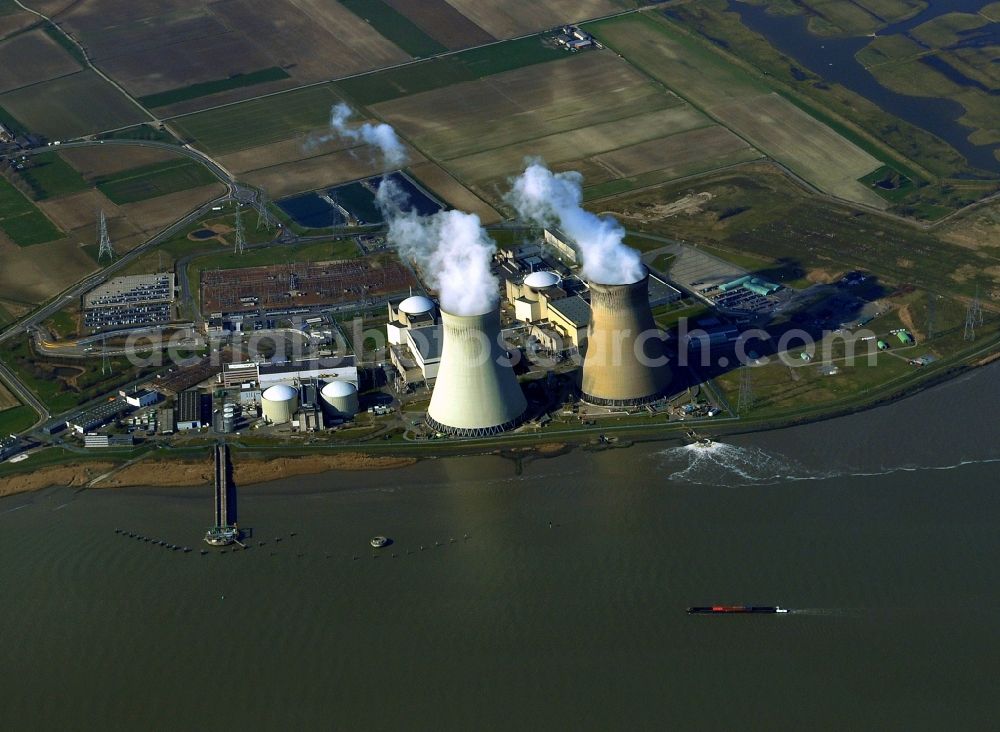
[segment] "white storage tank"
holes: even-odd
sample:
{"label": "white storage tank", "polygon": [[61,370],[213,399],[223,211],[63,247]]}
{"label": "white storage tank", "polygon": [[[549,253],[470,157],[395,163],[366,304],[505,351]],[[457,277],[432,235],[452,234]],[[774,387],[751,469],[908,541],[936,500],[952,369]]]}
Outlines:
{"label": "white storage tank", "polygon": [[282,424],[290,422],[298,407],[299,396],[297,389],[285,384],[275,384],[262,393],[262,410],[264,418],[274,424]]}
{"label": "white storage tank", "polygon": [[326,412],[332,416],[353,417],[359,410],[359,402],[358,389],[353,383],[345,381],[331,381],[324,386],[321,392],[321,396]]}

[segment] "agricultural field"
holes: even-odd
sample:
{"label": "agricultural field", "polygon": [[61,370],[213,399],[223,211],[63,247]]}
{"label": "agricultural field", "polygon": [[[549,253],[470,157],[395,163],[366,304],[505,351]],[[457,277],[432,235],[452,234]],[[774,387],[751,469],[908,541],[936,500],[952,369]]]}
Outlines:
{"label": "agricultural field", "polygon": [[33,198],[37,201],[56,197],[80,191],[90,187],[85,179],[56,152],[50,152],[31,156],[26,162],[26,168],[18,173],[20,177],[31,189]]}
{"label": "agricultural field", "polygon": [[660,81],[689,102],[821,190],[845,199],[884,209],[888,203],[857,180],[882,165],[879,160],[773,91],[763,82],[700,43],[686,36],[666,20],[643,15],[634,14],[586,26],[601,40],[624,55],[635,66]]}
{"label": "agricultural field", "polygon": [[448,0],[450,4],[485,31],[497,38],[510,38],[550,28],[560,24],[571,23],[612,14],[634,7],[635,3],[624,0],[488,0]]}
{"label": "agricultural field", "polygon": [[414,3],[409,0],[384,0],[385,3],[403,15],[430,37],[447,49],[454,50],[489,43],[496,39],[457,10],[445,0],[424,0],[419,3]]}
{"label": "agricultural field", "polygon": [[[381,159],[370,150],[350,148],[338,150],[291,162],[244,172],[241,177],[250,184],[265,189],[272,198],[279,198],[289,194],[367,177],[384,171],[385,167]],[[424,160],[422,156],[414,155],[410,157],[416,164]]]}
{"label": "agricultural field", "polygon": [[440,166],[432,162],[427,162],[409,166],[409,173],[423,186],[444,202],[457,209],[478,215],[483,223],[488,225],[499,222],[502,218],[491,206],[471,192]]}
{"label": "agricultural field", "polygon": [[256,71],[236,74],[226,78],[192,84],[188,86],[144,96],[139,98],[140,103],[151,108],[162,107],[193,99],[234,89],[290,78],[284,70],[276,67]]}
{"label": "agricultural field", "polygon": [[439,54],[449,49],[432,38],[406,16],[393,7],[381,0],[339,0],[339,2],[360,18],[373,27],[383,36],[414,57],[424,57]]}
{"label": "agricultural field", "polygon": [[[663,180],[759,157],[759,153],[681,99],[607,51],[592,51],[377,104],[370,109],[395,127],[409,141],[485,201],[498,204],[505,189],[507,177],[521,170],[526,157],[538,156],[557,169],[581,170],[589,187],[654,172],[653,178]],[[696,161],[685,147],[692,143],[702,144]],[[706,129],[684,142],[683,133]],[[684,161],[672,156],[683,151]],[[631,181],[620,184],[626,190]]]}
{"label": "agricultural field", "polygon": [[96,179],[97,187],[108,199],[117,204],[131,203],[210,184],[217,181],[215,176],[199,163],[185,158],[180,160],[164,162],[123,171]]}
{"label": "agricultural field", "polygon": [[76,137],[140,122],[146,118],[143,112],[112,86],[92,71],[86,70],[31,86],[0,94],[0,105],[33,132],[55,140]]}
{"label": "agricultural field", "polygon": [[0,93],[81,71],[80,65],[48,35],[39,28],[13,37],[0,43],[0,68],[5,69],[0,79]]}
{"label": "agricultural field", "polygon": [[[317,0],[236,0],[207,4],[168,2],[155,5],[111,0],[102,4],[74,3],[59,14],[59,25],[84,44],[97,65],[139,98],[169,92],[170,96],[153,100],[165,103],[164,112],[175,114],[248,98],[281,89],[406,61],[410,56],[340,3]],[[216,88],[195,86],[242,76],[249,84]],[[288,77],[255,78],[250,75],[272,68],[283,70]],[[193,86],[199,96],[191,96]]]}
{"label": "agricultural field", "polygon": [[308,133],[320,134],[327,129],[331,107],[342,100],[329,85],[321,85],[173,119],[169,123],[183,138],[195,141],[198,147],[213,155],[225,154],[271,144],[300,137],[304,143]]}
{"label": "agricultural field", "polygon": [[475,48],[413,64],[337,81],[334,86],[344,96],[354,103],[371,106],[377,103],[438,89],[545,62],[561,60],[571,56],[566,50],[555,47],[547,36],[533,35],[480,48]]}
{"label": "agricultural field", "polygon": [[64,149],[58,154],[88,180],[93,180],[99,177],[110,176],[126,170],[179,159],[176,154],[168,150],[148,147],[134,146],[106,148],[101,146],[90,146]]}
{"label": "agricultural field", "polygon": [[5,179],[0,178],[0,231],[15,245],[25,247],[51,241],[60,237],[60,232],[26,196]]}

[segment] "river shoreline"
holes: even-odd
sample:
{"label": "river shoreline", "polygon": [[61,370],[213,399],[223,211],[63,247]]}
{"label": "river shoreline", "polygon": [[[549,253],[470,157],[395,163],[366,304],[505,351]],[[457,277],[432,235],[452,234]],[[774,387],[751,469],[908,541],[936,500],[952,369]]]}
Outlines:
{"label": "river shoreline", "polygon": [[[839,418],[894,404],[994,363],[1000,358],[1000,353],[992,353],[971,364],[958,364],[895,392],[855,405],[825,409],[821,413],[792,417],[730,422],[689,422],[650,426],[638,425],[597,427],[570,435],[527,435],[525,442],[510,444],[485,443],[476,441],[411,445],[395,445],[374,451],[375,445],[353,445],[343,451],[330,452],[331,446],[316,447],[314,451],[279,457],[260,457],[260,447],[242,453],[238,445],[234,453],[234,479],[237,485],[251,485],[291,477],[320,474],[335,471],[358,471],[402,469],[426,460],[494,455],[513,462],[518,475],[530,461],[562,456],[578,450],[590,451],[628,448],[649,443],[679,444],[690,440],[690,433],[713,438],[771,432]],[[56,487],[107,489],[133,487],[195,487],[211,484],[213,477],[212,459],[207,448],[203,459],[192,459],[190,455],[166,458],[162,452],[129,461],[67,461],[16,473],[0,478],[0,498]],[[606,439],[605,432],[615,436]]]}

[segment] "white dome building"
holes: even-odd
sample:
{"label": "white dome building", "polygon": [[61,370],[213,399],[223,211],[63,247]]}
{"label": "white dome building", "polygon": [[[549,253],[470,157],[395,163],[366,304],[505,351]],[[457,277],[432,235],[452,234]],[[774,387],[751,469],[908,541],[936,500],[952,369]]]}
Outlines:
{"label": "white dome building", "polygon": [[543,290],[550,287],[560,284],[561,278],[556,273],[549,271],[537,271],[529,274],[523,279],[524,284],[535,291]]}
{"label": "white dome building", "polygon": [[324,386],[321,392],[321,398],[324,404],[324,409],[331,417],[353,417],[359,410],[359,397],[357,387],[352,383],[344,381],[331,381]]}
{"label": "white dome building", "polygon": [[425,296],[417,295],[413,295],[400,302],[398,306],[398,310],[407,315],[414,316],[429,313],[433,311],[435,307],[434,302]]}
{"label": "white dome building", "polygon": [[263,417],[273,424],[282,424],[290,422],[299,405],[299,394],[296,389],[286,384],[276,384],[263,392],[261,399]]}

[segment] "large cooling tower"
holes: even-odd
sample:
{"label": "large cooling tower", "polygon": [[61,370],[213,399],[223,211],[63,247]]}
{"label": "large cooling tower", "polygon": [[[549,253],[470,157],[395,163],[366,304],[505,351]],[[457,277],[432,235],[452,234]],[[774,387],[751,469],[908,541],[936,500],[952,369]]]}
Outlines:
{"label": "large cooling tower", "polygon": [[581,387],[584,401],[594,404],[610,406],[633,406],[656,400],[668,389],[671,372],[666,364],[662,334],[654,322],[648,301],[648,273],[640,280],[631,284],[611,285],[590,282],[591,312],[586,351],[584,356]]}
{"label": "large cooling tower", "polygon": [[480,315],[460,316],[441,311],[443,335],[440,365],[428,411],[427,420],[430,426],[440,431],[466,437],[496,434],[516,426],[525,411],[527,403],[512,368],[498,342],[500,327],[499,311],[495,309]]}

